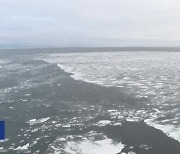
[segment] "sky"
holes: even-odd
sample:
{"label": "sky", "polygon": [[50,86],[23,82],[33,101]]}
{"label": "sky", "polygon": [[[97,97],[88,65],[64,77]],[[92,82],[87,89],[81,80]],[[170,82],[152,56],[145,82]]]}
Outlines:
{"label": "sky", "polygon": [[180,46],[180,0],[0,0],[0,47],[8,46],[29,47],[100,47],[143,46]]}

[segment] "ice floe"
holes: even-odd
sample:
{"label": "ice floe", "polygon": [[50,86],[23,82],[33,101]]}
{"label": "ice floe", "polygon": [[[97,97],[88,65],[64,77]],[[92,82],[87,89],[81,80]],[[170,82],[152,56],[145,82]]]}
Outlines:
{"label": "ice floe", "polygon": [[98,122],[98,126],[102,126],[100,127],[108,125],[112,122],[109,120],[102,120]]}
{"label": "ice floe", "polygon": [[27,122],[31,125],[32,125],[45,122],[51,118],[49,117],[45,118],[37,119],[32,119],[28,121],[30,122]]}

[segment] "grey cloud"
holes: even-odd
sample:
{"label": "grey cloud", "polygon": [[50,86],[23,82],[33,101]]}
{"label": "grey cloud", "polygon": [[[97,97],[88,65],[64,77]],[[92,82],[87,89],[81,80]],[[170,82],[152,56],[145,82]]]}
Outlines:
{"label": "grey cloud", "polygon": [[180,4],[178,0],[135,0],[77,0],[4,0],[0,0],[0,45],[7,44],[12,44],[38,46],[177,46],[180,42],[180,18],[178,17],[180,12],[179,8]]}

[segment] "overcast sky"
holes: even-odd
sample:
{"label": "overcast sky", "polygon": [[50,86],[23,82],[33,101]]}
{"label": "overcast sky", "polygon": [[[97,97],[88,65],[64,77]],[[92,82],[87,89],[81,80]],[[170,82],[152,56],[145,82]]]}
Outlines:
{"label": "overcast sky", "polygon": [[28,46],[51,47],[56,46],[56,47],[85,46],[180,46],[180,0],[0,0],[0,46]]}

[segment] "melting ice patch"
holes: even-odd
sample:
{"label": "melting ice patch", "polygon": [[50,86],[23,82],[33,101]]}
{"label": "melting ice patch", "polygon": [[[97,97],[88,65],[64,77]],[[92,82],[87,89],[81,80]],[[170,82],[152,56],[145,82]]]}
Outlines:
{"label": "melting ice patch", "polygon": [[65,148],[65,152],[68,154],[96,154],[101,153],[106,154],[115,153],[113,154],[120,152],[124,147],[125,146],[121,143],[115,144],[112,143],[114,142],[110,139],[104,139],[106,140],[94,141],[96,142],[87,141],[83,141],[78,143],[74,142],[71,142],[67,143],[66,147]]}
{"label": "melting ice patch", "polygon": [[115,154],[121,152],[125,145],[120,142],[116,142],[106,136],[102,133],[100,133],[93,131],[91,131],[86,134],[76,135],[70,135],[58,137],[55,141],[48,146],[48,148],[45,153],[66,154],[99,154],[97,153],[109,154],[113,153]]}

